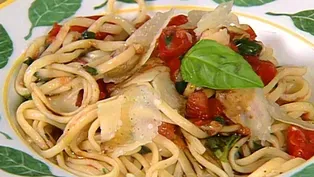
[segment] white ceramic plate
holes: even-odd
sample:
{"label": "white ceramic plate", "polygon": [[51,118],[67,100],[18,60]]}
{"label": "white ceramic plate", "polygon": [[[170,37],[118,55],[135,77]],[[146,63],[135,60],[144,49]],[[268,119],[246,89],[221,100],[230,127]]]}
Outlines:
{"label": "white ceramic plate", "polygon": [[[22,61],[21,55],[29,43],[37,37],[47,33],[51,26],[55,21],[60,22],[71,16],[79,16],[99,14],[104,12],[105,7],[96,10],[93,8],[106,0],[4,0],[0,0],[0,87],[3,93],[1,98],[0,109],[0,176],[74,176],[44,159],[34,152],[20,134],[15,119],[15,112],[20,99],[16,93],[12,84],[19,66]],[[246,23],[251,25],[258,35],[258,39],[274,49],[276,58],[279,60],[280,64],[290,65],[307,66],[310,68],[306,77],[310,82],[312,89],[314,89],[313,83],[314,77],[314,1],[310,0],[235,0],[234,10],[239,16],[242,23]],[[151,14],[157,11],[164,11],[173,8],[178,9],[178,12],[186,12],[193,9],[204,10],[212,9],[219,3],[228,0],[147,0]],[[314,160],[313,158],[306,163],[282,176],[303,177],[314,177]],[[131,17],[136,13],[136,5],[128,0],[118,0],[119,12],[122,16]],[[268,15],[266,12],[285,13],[281,16]],[[57,10],[62,14],[62,18],[57,18],[55,15]],[[314,101],[313,96],[310,101]]]}

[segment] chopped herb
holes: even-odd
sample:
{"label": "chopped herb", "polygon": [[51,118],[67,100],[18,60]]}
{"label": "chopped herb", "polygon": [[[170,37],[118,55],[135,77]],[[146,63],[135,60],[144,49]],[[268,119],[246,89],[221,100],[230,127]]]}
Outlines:
{"label": "chopped herb", "polygon": [[109,170],[106,168],[102,168],[102,172],[105,174],[109,173]]}
{"label": "chopped herb", "polygon": [[34,76],[36,77],[38,82],[46,82],[51,80],[51,78],[49,78],[41,76],[39,72],[35,72]]}
{"label": "chopped herb", "polygon": [[28,65],[29,67],[34,61],[34,59],[30,57],[27,57],[27,58],[23,63]]}
{"label": "chopped herb", "polygon": [[82,33],[82,39],[95,39],[96,35],[94,32],[86,31]]}
{"label": "chopped herb", "polygon": [[24,95],[22,96],[24,100],[23,99],[23,103],[25,101],[32,100],[32,98],[31,94],[27,94],[29,95]]}
{"label": "chopped herb", "polygon": [[225,125],[225,119],[223,118],[224,117],[218,116],[213,119],[213,120],[218,122],[222,125]]}
{"label": "chopped herb", "polygon": [[241,55],[248,56],[258,56],[260,53],[262,49],[262,46],[259,44],[255,42],[257,41],[252,41],[246,38],[242,38],[244,39],[238,39],[234,41],[234,42],[239,50],[239,52]]}
{"label": "chopped herb", "polygon": [[141,150],[138,152],[143,155],[151,152],[151,150],[145,146],[142,146]]}
{"label": "chopped herb", "polygon": [[256,151],[264,147],[260,144],[254,141],[253,143],[254,147],[253,145],[253,151]]}
{"label": "chopped herb", "polygon": [[184,81],[179,81],[181,82],[176,82],[175,85],[175,87],[178,93],[180,93],[182,95],[184,92],[186,88],[188,83]]}
{"label": "chopped herb", "polygon": [[84,66],[83,68],[89,73],[94,76],[95,75],[99,74],[98,73],[97,69],[89,66]]}
{"label": "chopped herb", "polygon": [[217,135],[209,138],[206,141],[205,146],[213,152],[217,158],[224,162],[228,161],[227,160],[227,157],[230,150],[234,145],[241,137],[239,135],[235,135],[234,133],[234,135],[226,137]]}
{"label": "chopped herb", "polygon": [[169,46],[171,43],[173,38],[170,34],[170,36],[166,36],[165,41],[167,46]]}

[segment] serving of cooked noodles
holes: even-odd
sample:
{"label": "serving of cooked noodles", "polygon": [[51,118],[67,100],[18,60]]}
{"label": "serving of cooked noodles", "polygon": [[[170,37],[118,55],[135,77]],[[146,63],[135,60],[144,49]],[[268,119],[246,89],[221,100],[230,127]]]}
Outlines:
{"label": "serving of cooked noodles", "polygon": [[311,96],[311,89],[308,82],[303,78],[307,71],[306,67],[278,65],[271,48],[263,45],[251,27],[245,24],[240,24],[237,16],[231,12],[232,2],[220,4],[214,11],[190,11],[187,15],[177,14],[172,10],[164,13],[158,12],[152,17],[148,16],[144,0],[136,0],[139,5],[139,12],[135,20],[125,19],[115,14],[114,0],[108,0],[108,12],[104,15],[73,18],[62,24],[55,24],[48,34],[34,40],[25,53],[26,58],[19,71],[15,84],[16,92],[25,98],[16,111],[16,119],[26,138],[38,153],[64,169],[78,176],[139,177],[194,177],[217,176],[221,177],[246,176],[252,177],[275,176],[288,171],[298,166],[314,155],[314,105],[308,101]]}

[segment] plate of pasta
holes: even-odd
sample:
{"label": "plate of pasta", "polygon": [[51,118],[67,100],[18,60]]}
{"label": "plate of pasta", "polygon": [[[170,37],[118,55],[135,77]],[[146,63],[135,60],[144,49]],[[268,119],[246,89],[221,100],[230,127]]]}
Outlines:
{"label": "plate of pasta", "polygon": [[[271,177],[279,176],[310,177],[314,172],[314,96],[312,92],[314,76],[314,45],[313,10],[305,8],[314,7],[314,3],[307,1],[286,3],[282,0],[214,0],[210,2],[193,1],[183,1],[169,2],[161,0],[109,0],[102,3],[96,0],[48,0],[20,1],[7,0],[0,3],[0,73],[3,77],[0,82],[3,93],[0,109],[1,118],[0,131],[0,176],[30,176],[169,177]],[[19,12],[20,17],[6,18],[18,7],[30,7]],[[294,14],[284,10],[290,10],[295,3]]]}

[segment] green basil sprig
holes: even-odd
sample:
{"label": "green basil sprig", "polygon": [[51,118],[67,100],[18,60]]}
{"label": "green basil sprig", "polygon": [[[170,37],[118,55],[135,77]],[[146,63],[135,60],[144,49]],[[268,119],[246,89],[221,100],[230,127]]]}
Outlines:
{"label": "green basil sprig", "polygon": [[200,87],[205,87],[213,89],[227,89],[250,88],[261,88],[265,86],[259,76],[254,72],[252,68],[249,64],[243,57],[232,50],[228,47],[220,44],[215,41],[211,40],[201,40],[191,48],[188,52],[184,57],[182,61],[181,69],[181,73],[184,80],[193,84]]}

